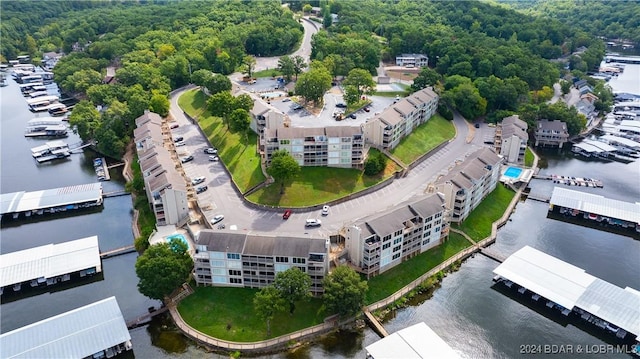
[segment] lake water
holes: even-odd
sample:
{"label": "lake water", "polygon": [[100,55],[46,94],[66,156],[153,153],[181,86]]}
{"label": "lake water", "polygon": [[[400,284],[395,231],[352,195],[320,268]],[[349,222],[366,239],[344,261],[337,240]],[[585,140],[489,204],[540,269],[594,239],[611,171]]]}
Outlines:
{"label": "lake water", "polygon": [[[514,358],[520,356],[520,345],[532,344],[551,345],[589,345],[608,344],[610,338],[591,328],[576,325],[523,301],[493,285],[492,276],[497,263],[479,254],[465,262],[460,270],[447,276],[431,298],[416,306],[397,311],[384,325],[389,333],[423,321],[465,358]],[[630,238],[546,218],[548,205],[540,202],[520,202],[510,220],[499,232],[492,250],[506,257],[526,244],[585,269],[590,274],[622,287],[640,288],[640,242]],[[42,165],[37,165],[30,156],[29,148],[41,144],[45,140],[24,139],[23,134],[25,122],[34,117],[28,110],[15,82],[9,80],[10,86],[0,88],[1,104],[0,184],[3,193],[24,190],[34,190],[95,182],[91,153],[75,154],[67,161]],[[147,307],[158,304],[137,293],[134,266],[136,253],[103,260],[104,280],[62,291],[28,298],[1,305],[1,331],[5,332],[115,294],[126,320],[145,313]],[[98,234],[101,250],[107,250],[132,243],[133,239],[130,225],[132,208],[130,197],[107,198],[102,212],[46,221],[2,227],[0,234],[0,250],[4,253],[50,243],[56,243]],[[628,164],[587,162],[553,151],[543,153],[542,173],[594,178],[604,181],[604,189],[579,188],[586,191],[625,201],[640,201],[640,170],[637,162]],[[293,352],[262,356],[262,358],[365,358],[364,347],[380,339],[369,329],[330,335],[315,344],[302,347]],[[193,345],[174,340],[163,340],[164,344],[176,342],[179,353],[172,353],[154,345],[158,339],[160,324],[131,330],[135,356],[139,358],[200,358],[206,352]],[[640,93],[640,65],[627,65],[624,74],[610,82],[615,91]],[[550,196],[553,186],[551,181],[532,180],[532,193]],[[106,191],[123,188],[123,181],[119,179],[103,184]],[[615,357],[620,355],[601,353],[593,357]],[[78,137],[71,136],[64,141],[72,143],[79,141]],[[224,358],[229,356],[206,353],[207,357]],[[164,332],[163,339],[173,334]],[[112,170],[112,177],[118,174]]]}

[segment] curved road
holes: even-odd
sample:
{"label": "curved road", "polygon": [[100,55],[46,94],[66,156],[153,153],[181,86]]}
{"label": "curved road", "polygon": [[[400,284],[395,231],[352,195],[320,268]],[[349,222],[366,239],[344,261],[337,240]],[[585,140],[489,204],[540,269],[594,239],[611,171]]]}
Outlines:
{"label": "curved road", "polygon": [[[304,28],[304,32],[302,42],[299,48],[289,56],[302,56],[308,65],[311,52],[311,36],[316,33],[321,25],[313,22],[307,18],[303,18],[301,22]],[[269,69],[273,69],[278,67],[278,62],[281,56],[275,57],[256,57],[256,62],[255,71],[259,71]]]}

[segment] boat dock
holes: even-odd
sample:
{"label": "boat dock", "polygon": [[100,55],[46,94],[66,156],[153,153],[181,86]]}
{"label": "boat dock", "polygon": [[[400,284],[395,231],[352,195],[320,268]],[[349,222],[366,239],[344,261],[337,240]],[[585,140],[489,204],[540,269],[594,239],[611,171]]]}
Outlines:
{"label": "boat dock", "polygon": [[443,339],[428,326],[423,322],[416,324],[398,331],[369,345],[365,348],[368,359],[403,358],[441,358],[456,359],[461,357]]}
{"label": "boat dock", "polygon": [[505,257],[499,254],[489,250],[487,247],[480,247],[480,251],[479,252],[483,255],[499,263],[503,263],[506,259]]}
{"label": "boat dock", "polygon": [[363,312],[365,314],[365,318],[367,322],[376,333],[382,338],[389,336],[388,332],[386,330],[378,320],[370,313],[368,309],[363,310]]}
{"label": "boat dock", "polygon": [[88,184],[64,187],[52,189],[28,192],[24,191],[2,194],[0,194],[0,218],[4,219],[10,217],[17,220],[20,216],[29,217],[33,215],[38,215],[71,211],[99,206],[103,205],[102,184],[98,182]]}
{"label": "boat dock", "polygon": [[536,174],[532,178],[546,180],[551,180],[555,183],[562,184],[569,186],[577,186],[597,188],[603,188],[603,182],[600,180],[589,178],[578,177],[558,175],[553,174],[551,175],[540,175]]}
{"label": "boat dock", "polygon": [[27,122],[27,126],[25,132],[25,137],[40,137],[44,136],[57,137],[66,137],[68,133],[68,127],[61,119],[57,118],[47,117],[41,118],[35,118]]}
{"label": "boat dock", "polygon": [[133,329],[146,324],[155,316],[164,313],[168,311],[168,307],[164,306],[157,310],[151,311],[148,313],[138,317],[135,319],[127,322],[126,324],[128,329]]}
{"label": "boat dock", "polygon": [[98,178],[98,180],[103,181],[109,181],[110,179],[109,169],[105,158],[103,157],[101,158],[95,158],[93,161],[94,169]]}
{"label": "boat dock", "polygon": [[70,156],[71,152],[68,144],[60,140],[56,140],[47,142],[43,145],[31,148],[32,155],[37,162],[41,163],[57,159],[62,159]]}
{"label": "boat dock", "polygon": [[42,246],[0,255],[0,295],[5,295],[9,292],[19,292],[23,286],[29,286],[33,288],[41,286],[49,286],[68,281],[75,277],[83,277],[93,275],[102,271],[97,236],[84,238],[57,244],[50,244]]}
{"label": "boat dock", "polygon": [[126,246],[118,248],[108,251],[104,252],[100,252],[100,257],[101,259],[105,259],[117,256],[135,252],[136,250],[134,245],[128,245],[130,246]]}
{"label": "boat dock", "polygon": [[581,218],[601,224],[626,230],[630,232],[636,237],[640,236],[640,202],[633,203],[606,198],[604,196],[558,187],[554,187],[550,201],[549,211],[567,216]]}
{"label": "boat dock", "polygon": [[0,344],[3,358],[111,358],[121,353],[132,349],[131,337],[116,299],[114,296],[102,300],[22,327],[0,335]]}
{"label": "boat dock", "polygon": [[118,190],[116,191],[112,191],[103,193],[103,197],[106,198],[123,196],[130,195],[130,193],[125,190]]}
{"label": "boat dock", "polygon": [[522,295],[528,295],[535,301],[544,300],[548,308],[558,309],[564,316],[585,320],[613,334],[619,339],[625,339],[629,334],[636,342],[640,341],[640,292],[629,287],[623,289],[589,274],[582,269],[526,245],[510,256],[493,271],[496,276],[494,280],[518,291]]}

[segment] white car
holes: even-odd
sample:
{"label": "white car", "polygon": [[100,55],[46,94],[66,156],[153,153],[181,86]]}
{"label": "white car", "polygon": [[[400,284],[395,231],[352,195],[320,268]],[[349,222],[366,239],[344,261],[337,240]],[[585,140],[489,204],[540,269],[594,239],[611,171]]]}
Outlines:
{"label": "white car", "polygon": [[197,185],[204,182],[206,178],[203,176],[199,176],[201,177],[196,177],[191,180],[192,185]]}
{"label": "white car", "polygon": [[321,215],[322,214],[323,216],[327,216],[329,213],[329,207],[328,205],[324,205],[322,209]]}
{"label": "white car", "polygon": [[209,161],[213,161],[215,162],[219,161],[219,157],[217,156],[212,155],[208,156]]}
{"label": "white car", "polygon": [[211,219],[211,224],[215,224],[223,220],[225,215],[219,214],[215,216],[214,216],[212,220]]}
{"label": "white car", "polygon": [[177,142],[175,143],[175,147],[179,147],[187,145],[186,144],[186,143],[182,141]]}
{"label": "white car", "polygon": [[307,219],[305,225],[305,227],[312,227],[321,226],[321,221],[318,219]]}

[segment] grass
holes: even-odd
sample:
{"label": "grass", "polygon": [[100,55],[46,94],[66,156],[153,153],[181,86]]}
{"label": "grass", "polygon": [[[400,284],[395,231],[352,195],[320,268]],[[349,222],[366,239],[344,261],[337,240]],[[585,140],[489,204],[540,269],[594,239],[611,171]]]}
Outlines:
{"label": "grass", "polygon": [[276,76],[282,76],[282,72],[276,69],[265,69],[267,70],[256,71],[252,73],[253,77],[258,78],[269,78]]}
{"label": "grass", "polygon": [[403,287],[452,256],[471,245],[471,243],[462,236],[458,234],[450,232],[449,239],[442,244],[406,261],[375,277],[371,278],[368,282],[368,291],[366,295],[366,304],[370,304],[383,299],[391,295]]}
{"label": "grass", "polygon": [[398,96],[403,97],[407,96],[407,91],[387,91],[389,92],[381,91],[377,91],[372,94],[376,96],[387,97],[394,97]]}
{"label": "grass", "polygon": [[271,322],[271,336],[266,336],[266,322],[259,318],[253,311],[253,298],[258,289],[223,287],[197,287],[194,293],[180,302],[178,309],[184,321],[194,328],[213,337],[226,340],[240,342],[250,342],[263,340],[279,336],[322,323],[325,315],[320,309],[322,304],[321,298],[312,298],[308,301],[297,303],[294,315],[289,315],[288,310],[277,314]]}
{"label": "grass", "polygon": [[531,150],[527,146],[525,153],[524,161],[524,165],[527,167],[529,167],[533,166],[534,158],[534,156]]}
{"label": "grass", "polygon": [[515,194],[512,190],[501,184],[499,184],[494,191],[489,194],[470,214],[460,225],[451,223],[452,227],[463,231],[475,241],[479,241],[487,237],[491,234],[491,229],[492,223],[502,217],[505,211]]}
{"label": "grass", "polygon": [[361,100],[353,104],[347,105],[347,107],[345,113],[351,113],[364,107],[369,105],[372,102],[369,100]]}
{"label": "grass", "polygon": [[260,189],[248,196],[247,199],[252,202],[271,206],[286,207],[305,207],[325,203],[354,193],[376,184],[389,177],[398,169],[396,164],[388,159],[386,168],[381,174],[374,176],[366,176],[362,171],[355,169],[324,167],[302,167],[298,175],[291,184],[285,187],[285,194],[280,194],[281,185],[276,183]]}
{"label": "grass", "polygon": [[421,156],[442,143],[449,140],[455,136],[455,128],[452,122],[445,119],[437,114],[416,129],[410,135],[401,140],[398,146],[391,151],[392,154],[406,164],[409,164]]}
{"label": "grass", "polygon": [[185,112],[198,120],[199,124],[203,131],[207,136],[211,144],[217,148],[219,152],[219,156],[231,174],[234,182],[243,193],[252,187],[264,181],[266,178],[262,172],[260,164],[260,157],[256,151],[257,135],[250,131],[247,136],[243,134],[231,132],[219,117],[211,116],[208,110],[202,110],[206,103],[205,96],[200,90],[191,90],[184,93],[179,99],[179,104]]}

